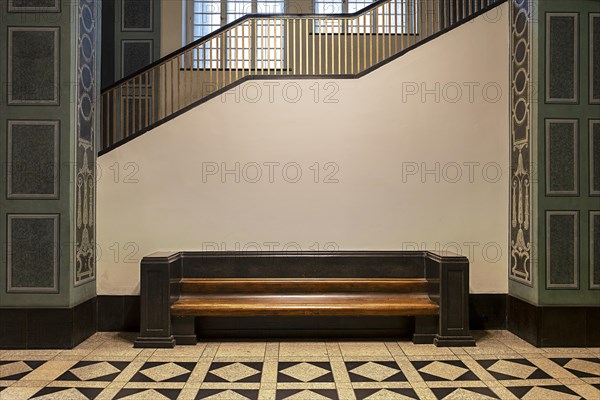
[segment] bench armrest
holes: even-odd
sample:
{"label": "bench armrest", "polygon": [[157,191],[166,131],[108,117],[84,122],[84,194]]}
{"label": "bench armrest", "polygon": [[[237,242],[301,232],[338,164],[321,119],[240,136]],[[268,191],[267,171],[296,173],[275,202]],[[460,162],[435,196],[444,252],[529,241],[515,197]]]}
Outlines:
{"label": "bench armrest", "polygon": [[475,342],[470,334],[469,325],[469,262],[466,257],[446,252],[434,252],[428,251],[425,256],[425,276],[428,282],[429,297],[440,306],[440,311],[438,325],[438,332],[434,342],[437,346],[474,346]]}
{"label": "bench armrest", "polygon": [[179,297],[180,291],[179,287],[182,274],[182,257],[181,252],[157,252],[142,258],[140,272],[140,306],[141,311],[140,320],[140,334],[134,343],[134,347],[143,348],[148,347],[155,348],[159,347],[170,348],[175,346],[171,326],[170,307]]}

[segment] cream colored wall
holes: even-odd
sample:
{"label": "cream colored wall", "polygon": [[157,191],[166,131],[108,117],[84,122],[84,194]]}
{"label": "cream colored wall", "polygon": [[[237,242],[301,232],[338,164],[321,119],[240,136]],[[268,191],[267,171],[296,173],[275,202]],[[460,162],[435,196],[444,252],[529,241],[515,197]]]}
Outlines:
{"label": "cream colored wall", "polygon": [[[507,289],[507,242],[509,135],[508,92],[508,35],[507,4],[502,5],[500,21],[479,18],[415,50],[359,80],[252,81],[202,105],[99,158],[98,207],[98,294],[134,294],[139,292],[139,258],[157,250],[214,249],[213,242],[227,250],[256,248],[281,250],[295,242],[305,249],[319,249],[334,242],[339,249],[412,249],[416,247],[457,249],[471,258],[470,290],[474,293],[505,293]],[[224,184],[219,174],[203,176],[213,166],[232,168],[239,162],[242,175],[238,184],[233,175],[226,175]],[[303,173],[299,182],[293,184],[293,163],[284,179],[281,166],[295,161]],[[433,95],[410,94],[417,88],[434,89],[438,83],[439,103]],[[434,169],[438,162],[441,176],[413,174],[415,169]],[[254,163],[262,164],[263,178],[254,184]],[[289,100],[300,87],[303,95],[296,103],[284,100],[284,86]],[[269,180],[268,162],[278,162],[272,184]],[[337,183],[324,183],[326,173],[336,170]],[[315,183],[312,167],[318,161],[320,168],[319,183]],[[334,102],[325,102],[324,95],[335,89]],[[252,102],[258,87],[264,94],[258,102]],[[318,101],[313,98],[315,85],[321,89]],[[462,97],[454,99],[457,86],[462,88]],[[270,100],[268,85],[275,85]]]}

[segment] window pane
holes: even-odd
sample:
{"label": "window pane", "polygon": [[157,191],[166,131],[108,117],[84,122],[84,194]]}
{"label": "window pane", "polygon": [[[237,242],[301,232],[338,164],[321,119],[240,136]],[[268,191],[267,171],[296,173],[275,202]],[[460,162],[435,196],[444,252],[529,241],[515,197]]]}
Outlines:
{"label": "window pane", "polygon": [[227,0],[227,23],[232,22],[241,17],[247,14],[252,13],[252,0]]}
{"label": "window pane", "polygon": [[315,14],[338,14],[343,12],[342,5],[342,0],[316,0],[315,5]]}
{"label": "window pane", "polygon": [[257,0],[257,12],[265,14],[275,14],[284,13],[285,11],[284,1],[280,0]]}
{"label": "window pane", "polygon": [[220,18],[221,8],[221,4],[219,0],[194,0],[194,12],[192,17],[193,25],[193,40],[196,40],[204,36],[209,34],[220,27],[221,23]]}

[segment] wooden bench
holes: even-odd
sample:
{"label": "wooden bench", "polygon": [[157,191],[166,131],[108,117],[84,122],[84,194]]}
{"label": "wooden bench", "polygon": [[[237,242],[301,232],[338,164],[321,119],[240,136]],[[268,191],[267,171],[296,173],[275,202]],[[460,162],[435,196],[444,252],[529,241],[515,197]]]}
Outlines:
{"label": "wooden bench", "polygon": [[428,252],[340,252],[270,253],[248,252],[190,252],[156,253],[143,258],[141,266],[141,333],[135,343],[135,347],[172,347],[176,344],[196,344],[195,317],[233,317],[266,316],[284,317],[317,316],[404,316],[415,317],[413,341],[417,343],[434,343],[439,346],[474,346],[468,327],[468,260],[461,256]]}

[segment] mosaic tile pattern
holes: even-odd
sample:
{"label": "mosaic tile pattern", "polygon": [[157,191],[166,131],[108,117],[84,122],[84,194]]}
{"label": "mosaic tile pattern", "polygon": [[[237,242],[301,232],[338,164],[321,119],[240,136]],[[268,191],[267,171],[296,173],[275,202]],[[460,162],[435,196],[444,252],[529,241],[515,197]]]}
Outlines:
{"label": "mosaic tile pattern", "polygon": [[182,346],[174,349],[133,349],[134,333],[98,333],[73,350],[0,350],[0,399],[79,400],[137,399],[146,400],[319,400],[472,399],[589,399],[600,400],[600,348],[536,348],[505,331],[474,331],[478,346],[471,348],[438,348],[432,345],[415,345],[409,342],[228,342],[224,343],[208,342],[189,347]]}

